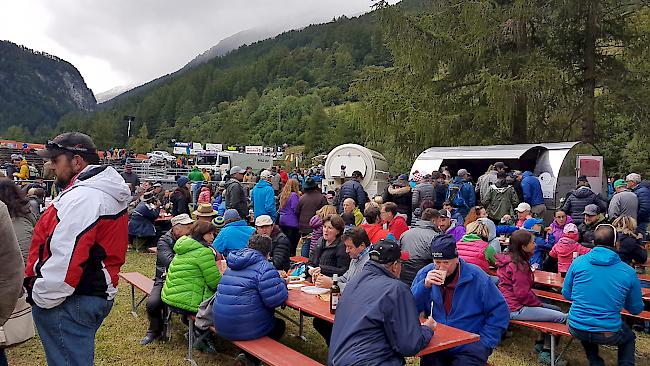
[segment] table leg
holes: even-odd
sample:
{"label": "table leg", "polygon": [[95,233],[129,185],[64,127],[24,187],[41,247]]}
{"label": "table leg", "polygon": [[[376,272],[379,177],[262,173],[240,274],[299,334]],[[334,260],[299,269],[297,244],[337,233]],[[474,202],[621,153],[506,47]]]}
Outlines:
{"label": "table leg", "polygon": [[551,366],[555,366],[555,335],[551,334]]}
{"label": "table leg", "polygon": [[131,312],[134,317],[137,317],[135,299],[135,289],[133,285],[131,285],[131,300],[132,310]]}
{"label": "table leg", "polygon": [[299,311],[299,335],[298,335],[303,341],[307,341],[306,337],[304,335],[304,315],[302,311],[300,309]]}

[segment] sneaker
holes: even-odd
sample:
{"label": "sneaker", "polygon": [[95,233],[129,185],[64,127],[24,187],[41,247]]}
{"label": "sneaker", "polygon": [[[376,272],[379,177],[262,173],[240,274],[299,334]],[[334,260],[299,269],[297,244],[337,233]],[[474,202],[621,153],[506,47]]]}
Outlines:
{"label": "sneaker", "polygon": [[[551,365],[551,355],[549,350],[543,350],[539,353],[538,358],[538,362],[545,365]],[[555,362],[555,366],[567,366],[567,361],[561,358]]]}
{"label": "sneaker", "polygon": [[160,338],[160,335],[156,335],[148,332],[145,336],[140,342],[140,345],[144,346],[149,344]]}
{"label": "sneaker", "polygon": [[536,341],[534,347],[534,352],[538,354],[543,351],[544,347],[544,341],[542,340],[540,341]]}
{"label": "sneaker", "polygon": [[240,353],[235,359],[235,365],[240,366],[255,366],[255,363],[248,358],[244,353]]}

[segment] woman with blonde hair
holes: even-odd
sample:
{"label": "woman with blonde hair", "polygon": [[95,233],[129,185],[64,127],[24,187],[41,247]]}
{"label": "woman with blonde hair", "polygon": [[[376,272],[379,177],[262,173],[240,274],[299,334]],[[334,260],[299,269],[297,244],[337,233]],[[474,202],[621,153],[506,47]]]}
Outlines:
{"label": "woman with blonde hair", "polygon": [[489,227],[481,221],[474,221],[467,225],[466,233],[457,244],[458,255],[467,262],[477,265],[486,272],[490,272],[489,267],[496,265],[496,261],[495,256],[496,252],[494,248],[490,246],[488,242],[489,234]]}
{"label": "woman with blonde hair", "polygon": [[288,237],[290,244],[290,255],[295,256],[299,238],[299,211],[298,207],[300,196],[300,186],[298,180],[294,179],[289,179],[281,191],[279,198],[279,226],[283,233]]}
{"label": "woman with blonde hair", "polygon": [[617,237],[618,253],[622,261],[628,264],[637,263],[645,263],[647,260],[647,253],[641,241],[641,234],[637,233],[637,223],[635,219],[629,216],[620,216],[614,220],[612,224],[617,232]]}

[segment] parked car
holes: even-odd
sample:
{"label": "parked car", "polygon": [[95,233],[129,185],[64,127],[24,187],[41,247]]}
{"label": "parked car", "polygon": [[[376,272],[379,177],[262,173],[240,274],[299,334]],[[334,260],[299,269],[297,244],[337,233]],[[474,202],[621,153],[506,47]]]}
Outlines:
{"label": "parked car", "polygon": [[172,163],[176,161],[176,158],[172,155],[166,151],[153,151],[147,154],[148,159],[154,164],[159,163]]}

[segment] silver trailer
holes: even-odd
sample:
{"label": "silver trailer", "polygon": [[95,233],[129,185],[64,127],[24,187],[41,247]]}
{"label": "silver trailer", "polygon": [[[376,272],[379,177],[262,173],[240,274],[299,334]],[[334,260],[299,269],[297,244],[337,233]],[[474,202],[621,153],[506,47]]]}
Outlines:
{"label": "silver trailer", "polygon": [[606,197],[606,180],[603,167],[603,159],[593,145],[580,142],[561,142],[555,143],[480,146],[433,147],[422,152],[414,162],[410,172],[412,176],[415,171],[422,173],[430,173],[434,171],[440,171],[446,167],[453,177],[460,168],[467,169],[475,180],[486,172],[490,165],[500,161],[505,163],[511,170],[532,171],[537,176],[541,183],[546,205],[549,210],[554,210],[561,206],[560,200],[576,187],[576,178],[581,175],[585,175],[594,191]]}

